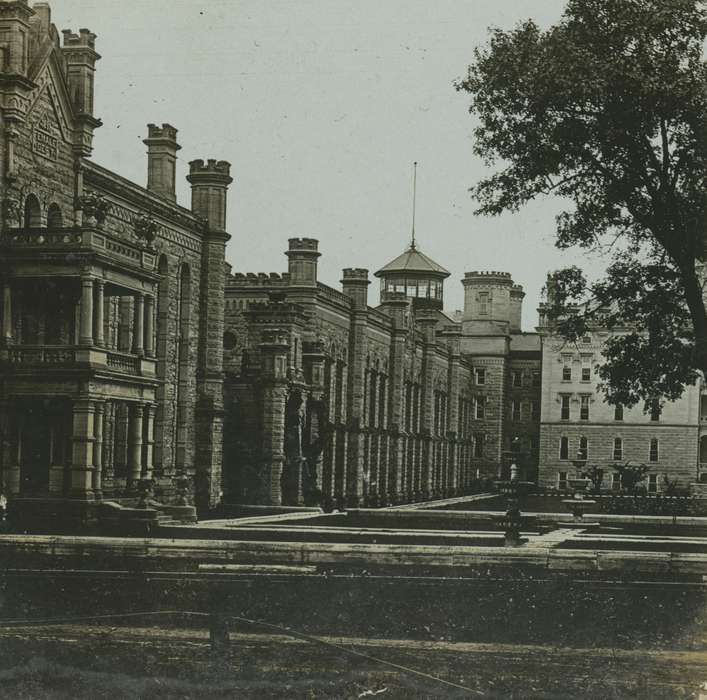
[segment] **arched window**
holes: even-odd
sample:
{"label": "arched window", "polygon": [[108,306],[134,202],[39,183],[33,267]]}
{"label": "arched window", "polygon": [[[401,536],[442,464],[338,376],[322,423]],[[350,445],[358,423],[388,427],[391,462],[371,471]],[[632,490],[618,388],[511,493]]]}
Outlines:
{"label": "arched window", "polygon": [[48,209],[47,216],[47,227],[51,229],[59,228],[63,228],[63,217],[62,212],[59,206],[55,203],[51,203]]}
{"label": "arched window", "polygon": [[24,228],[37,228],[41,226],[41,207],[38,198],[33,194],[29,194],[25,200],[24,215]]}
{"label": "arched window", "polygon": [[183,264],[180,269],[179,284],[179,301],[178,328],[176,336],[177,348],[177,399],[176,422],[176,443],[177,451],[176,458],[177,470],[182,471],[188,467],[186,460],[189,426],[189,413],[188,409],[190,376],[189,376],[191,300],[191,278],[190,269],[187,264]]}
{"label": "arched window", "polygon": [[156,390],[156,405],[154,455],[155,470],[164,472],[168,465],[173,463],[173,457],[165,449],[165,444],[173,445],[173,432],[169,440],[165,439],[169,433],[169,424],[166,418],[165,407],[168,401],[166,385],[166,361],[169,338],[168,326],[170,285],[168,260],[165,255],[161,255],[158,264],[158,272],[161,277],[158,287],[156,308],[157,312],[156,335],[156,375],[161,381]]}

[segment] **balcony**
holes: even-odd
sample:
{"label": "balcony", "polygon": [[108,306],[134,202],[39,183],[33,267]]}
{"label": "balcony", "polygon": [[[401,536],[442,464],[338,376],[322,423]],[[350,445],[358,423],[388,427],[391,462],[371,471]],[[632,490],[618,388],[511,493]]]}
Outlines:
{"label": "balcony", "polygon": [[156,255],[149,247],[142,243],[117,237],[96,227],[84,227],[80,228],[21,228],[5,230],[0,238],[0,247],[10,252],[23,253],[37,251],[44,253],[58,252],[65,257],[68,251],[79,253],[94,253],[103,254],[120,261],[134,268],[139,268],[148,272],[154,272],[156,265]]}
{"label": "balcony", "polygon": [[139,377],[155,378],[155,358],[144,357],[133,353],[120,352],[94,347],[55,345],[22,345],[9,347],[4,353],[0,353],[0,360],[4,360],[14,370],[39,370],[60,368],[65,369],[89,369]]}

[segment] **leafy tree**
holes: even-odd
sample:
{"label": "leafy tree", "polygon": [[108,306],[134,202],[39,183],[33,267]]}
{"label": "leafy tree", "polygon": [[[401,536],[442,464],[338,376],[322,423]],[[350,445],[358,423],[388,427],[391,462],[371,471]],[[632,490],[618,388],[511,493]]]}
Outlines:
{"label": "leafy tree", "polygon": [[572,342],[596,325],[615,331],[606,345],[605,362],[599,371],[608,401],[629,406],[658,397],[679,398],[686,384],[694,383],[699,369],[707,374],[707,318],[699,265],[704,251],[707,211],[707,68],[701,56],[707,29],[707,11],[702,0],[569,0],[560,22],[543,32],[531,19],[509,31],[493,30],[488,45],[477,50],[467,77],[455,87],[471,95],[470,112],[476,117],[475,152],[498,170],[471,190],[479,203],[478,214],[493,215],[520,209],[525,203],[548,194],[568,201],[568,207],[557,216],[557,247],[599,250],[610,257],[605,277],[591,283],[577,266],[556,272],[548,284],[548,311],[559,332]]}
{"label": "leafy tree", "polygon": [[591,484],[590,492],[594,493],[599,493],[603,482],[604,470],[595,465],[592,465],[580,473],[582,478],[590,479]]}
{"label": "leafy tree", "polygon": [[635,492],[639,484],[644,481],[646,476],[649,471],[649,467],[645,464],[641,464],[637,465],[627,461],[625,464],[613,464],[614,471],[619,474],[619,481],[621,486],[621,490],[630,493]]}

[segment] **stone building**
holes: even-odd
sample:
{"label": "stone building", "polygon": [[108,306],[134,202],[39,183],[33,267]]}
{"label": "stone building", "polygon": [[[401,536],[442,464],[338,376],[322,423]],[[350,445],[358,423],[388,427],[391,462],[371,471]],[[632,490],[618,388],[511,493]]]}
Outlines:
{"label": "stone building", "polygon": [[611,467],[618,463],[646,464],[650,468],[645,484],[649,492],[664,491],[666,478],[684,488],[699,480],[701,458],[698,453],[702,422],[707,414],[705,405],[701,418],[702,383],[687,387],[682,398],[674,402],[655,403],[645,412],[642,404],[631,408],[608,405],[598,387],[598,379],[595,369],[602,361],[602,349],[610,334],[604,329],[595,329],[576,343],[569,343],[553,334],[551,326],[545,322],[544,310],[541,304],[540,329],[542,336],[542,378],[540,460],[539,483],[562,489],[566,487],[568,477],[573,477],[587,465],[595,465],[605,470],[603,488],[619,488],[618,476]]}
{"label": "stone building", "polygon": [[364,269],[344,269],[339,292],[317,280],[318,241],[299,237],[289,240],[287,273],[229,274],[226,284],[225,370],[226,374],[225,493],[228,501],[273,504],[368,504],[399,503],[463,493],[479,478],[495,478],[511,460],[524,460],[531,471],[537,468],[538,417],[532,408],[539,397],[539,336],[520,332],[522,289],[514,284],[507,273],[469,273],[465,279],[466,299],[463,321],[444,314],[444,282],[450,273],[413,246],[374,274],[382,281],[377,306],[369,305],[369,272]]}
{"label": "stone building", "polygon": [[2,327],[0,358],[0,488],[22,512],[65,513],[83,522],[96,520],[102,500],[130,504],[140,479],[154,479],[156,497],[169,501],[173,496],[175,474],[190,476],[201,506],[217,503],[221,490],[223,305],[226,195],[230,179],[228,162],[193,160],[188,166],[193,198],[189,210],[176,203],[177,130],[169,125],[149,125],[146,143],[148,154],[147,188],[135,184],[90,161],[94,131],[102,124],[93,111],[94,71],[99,58],[94,35],[88,30],[56,32],[47,3],[28,4],[26,0],[0,1],[0,42],[4,64],[0,95],[0,156]]}

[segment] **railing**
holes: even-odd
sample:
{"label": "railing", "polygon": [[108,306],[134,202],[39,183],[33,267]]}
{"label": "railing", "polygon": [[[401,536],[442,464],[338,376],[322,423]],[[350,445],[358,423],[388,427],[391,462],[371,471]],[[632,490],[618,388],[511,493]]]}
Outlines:
{"label": "railing", "polygon": [[352,302],[350,297],[318,281],[317,286],[318,292],[324,297],[343,305],[350,307]]}
{"label": "railing", "polygon": [[75,348],[71,346],[45,346],[27,346],[11,347],[8,354],[10,363],[18,365],[67,365],[75,363]]}
{"label": "railing", "polygon": [[139,374],[139,358],[130,354],[113,352],[106,352],[106,364],[109,369],[132,374]]}
{"label": "railing", "polygon": [[94,249],[127,260],[133,265],[151,270],[155,267],[156,257],[154,251],[126,239],[119,238],[104,230],[90,227],[80,228],[25,228],[9,229],[5,231],[0,239],[0,246],[8,248],[36,249],[41,248],[58,248],[64,250],[68,248]]}

